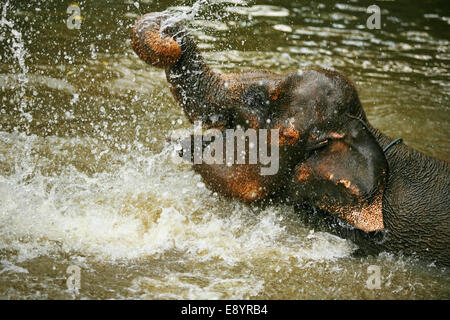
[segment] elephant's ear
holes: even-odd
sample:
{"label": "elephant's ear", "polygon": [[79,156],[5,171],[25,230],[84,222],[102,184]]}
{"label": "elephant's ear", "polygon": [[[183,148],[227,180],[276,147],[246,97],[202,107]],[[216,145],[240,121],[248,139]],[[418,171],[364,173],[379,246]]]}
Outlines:
{"label": "elephant's ear", "polygon": [[338,132],[331,132],[328,139],[323,140],[305,161],[296,167],[295,178],[303,196],[314,202],[319,207],[345,220],[353,226],[367,232],[384,229],[382,210],[382,198],[385,187],[388,167],[383,151],[367,128],[357,121],[354,121],[346,133]]}

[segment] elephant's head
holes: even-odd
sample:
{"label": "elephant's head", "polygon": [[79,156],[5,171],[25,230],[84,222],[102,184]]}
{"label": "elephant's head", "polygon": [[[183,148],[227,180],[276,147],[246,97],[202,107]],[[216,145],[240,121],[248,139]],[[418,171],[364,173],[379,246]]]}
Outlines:
{"label": "elephant's head", "polygon": [[[340,217],[358,229],[372,231],[383,229],[382,198],[385,186],[388,166],[382,150],[372,134],[355,88],[346,77],[335,72],[318,68],[300,71],[285,75],[279,75],[268,72],[256,71],[241,74],[223,75],[212,72],[206,65],[193,41],[179,25],[168,23],[169,17],[163,14],[149,14],[140,18],[132,30],[132,45],[139,57],[151,65],[165,68],[167,77],[174,95],[190,120],[202,119],[209,127],[224,129],[237,127],[260,129],[279,129],[280,163],[280,172],[270,178],[257,176],[259,172],[254,165],[235,165],[231,168],[224,166],[208,166],[199,169],[204,179],[223,193],[249,200],[259,199],[282,188],[284,195],[293,201],[310,203]],[[254,198],[246,196],[249,190],[261,190]]]}
{"label": "elephant's head", "polygon": [[320,69],[295,73],[287,77],[288,87],[286,109],[283,120],[291,125],[299,134],[298,145],[300,150],[293,159],[290,183],[288,190],[291,200],[310,203],[330,213],[338,216],[357,228],[366,231],[380,230],[384,228],[382,209],[382,198],[385,187],[388,167],[383,151],[372,133],[361,105],[355,88],[344,76],[336,72]]}

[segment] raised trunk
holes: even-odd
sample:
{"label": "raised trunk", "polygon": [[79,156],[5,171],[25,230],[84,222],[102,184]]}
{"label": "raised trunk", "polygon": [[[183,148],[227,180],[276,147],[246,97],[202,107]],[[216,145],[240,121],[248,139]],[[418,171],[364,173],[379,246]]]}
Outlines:
{"label": "raised trunk", "polygon": [[165,68],[167,79],[171,86],[172,93],[185,112],[191,122],[198,120],[211,127],[225,127],[232,114],[229,110],[232,108],[232,95],[223,77],[211,71],[204,61],[196,45],[185,29],[175,22],[171,21],[170,16],[162,13],[153,13],[145,15],[138,20],[131,31],[132,44],[133,48],[140,58],[149,64],[158,67]]}
{"label": "raised trunk", "polygon": [[231,96],[228,88],[226,88],[225,81],[221,75],[213,72],[206,64],[197,47],[192,38],[190,38],[184,30],[174,36],[175,41],[180,44],[182,51],[180,59],[173,65],[166,68],[166,77],[171,86],[172,93],[185,112],[191,122],[199,120],[208,125],[214,127],[225,127],[232,114],[230,110],[233,104],[231,100]]}

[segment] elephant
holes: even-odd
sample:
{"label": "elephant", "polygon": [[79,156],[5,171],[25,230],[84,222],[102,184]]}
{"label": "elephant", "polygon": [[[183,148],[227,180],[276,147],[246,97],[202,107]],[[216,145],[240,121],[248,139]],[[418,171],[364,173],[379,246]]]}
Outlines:
{"label": "elephant", "polygon": [[201,121],[205,127],[223,132],[228,128],[263,129],[278,129],[279,170],[273,175],[260,175],[261,164],[193,164],[194,170],[201,175],[206,186],[222,195],[236,198],[247,203],[280,201],[291,204],[299,211],[306,212],[301,218],[310,226],[351,240],[359,247],[358,252],[364,255],[375,255],[384,251],[417,257],[422,261],[446,267],[450,265],[450,167],[448,162],[431,157],[387,136],[370,124],[360,102],[356,88],[347,77],[336,71],[315,67],[306,68],[286,74],[278,74],[263,70],[232,74],[215,73],[208,67],[193,39],[182,25],[166,13],[149,13],[139,18],[131,30],[131,44],[138,57],[152,66],[164,69],[172,94],[190,122]]}

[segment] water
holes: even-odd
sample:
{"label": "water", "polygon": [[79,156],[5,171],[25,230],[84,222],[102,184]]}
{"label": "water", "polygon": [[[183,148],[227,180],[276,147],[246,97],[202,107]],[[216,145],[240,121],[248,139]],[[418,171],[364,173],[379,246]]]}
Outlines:
{"label": "water", "polygon": [[[30,2],[9,1],[0,3],[0,298],[37,299],[100,298],[190,298],[195,299],[238,298],[299,299],[384,298],[391,299],[450,298],[450,271],[404,257],[385,253],[375,257],[358,258],[351,255],[356,247],[351,242],[304,227],[291,207],[279,205],[260,208],[221,198],[206,189],[188,164],[173,164],[167,136],[170,130],[189,127],[186,118],[171,96],[163,72],[143,64],[130,49],[129,28],[141,13],[170,9],[178,19],[185,20],[209,64],[217,71],[232,72],[260,68],[282,73],[306,66],[317,65],[335,69],[348,75],[358,87],[364,108],[373,125],[392,137],[402,136],[407,144],[441,159],[450,160],[449,4],[445,1],[407,3],[381,2],[382,30],[368,30],[365,26],[369,1],[328,1],[324,2],[262,1],[158,1],[102,1],[81,2],[81,28],[67,29],[67,4],[58,1]],[[78,293],[67,289],[67,268],[73,265],[81,268],[81,287]],[[371,265],[380,266],[381,289],[367,289],[368,269]]]}

